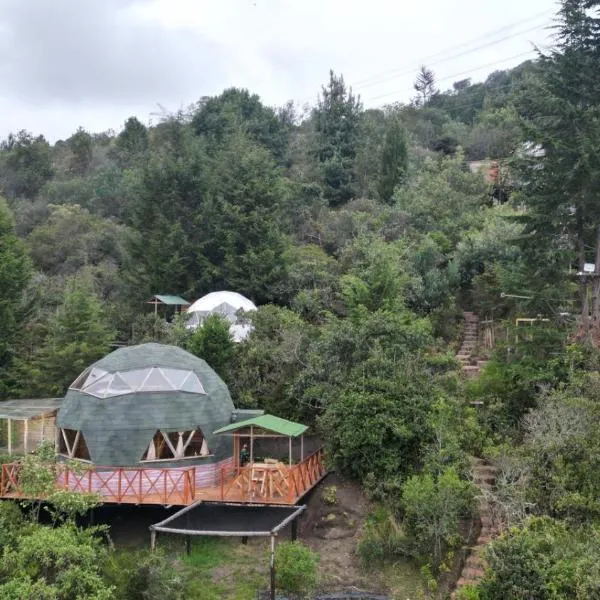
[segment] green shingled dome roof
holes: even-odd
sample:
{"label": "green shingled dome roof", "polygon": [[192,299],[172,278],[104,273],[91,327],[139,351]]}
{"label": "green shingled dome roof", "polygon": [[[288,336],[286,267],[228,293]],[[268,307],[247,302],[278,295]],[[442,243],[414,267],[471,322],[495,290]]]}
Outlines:
{"label": "green shingled dome roof", "polygon": [[[95,372],[124,373],[126,377],[136,370],[158,367],[162,373],[192,371],[201,385],[189,389],[201,389],[202,394],[178,389],[160,389],[156,391],[141,391],[98,397],[81,389],[69,389],[57,415],[57,425],[62,428],[81,431],[84,437],[93,463],[102,466],[139,466],[141,458],[157,430],[165,433],[201,429],[208,444],[211,456],[197,459],[199,463],[215,462],[231,455],[231,440],[221,436],[213,436],[214,431],[230,423],[234,407],[227,386],[205,361],[177,347],[151,343],[118,349],[91,365]],[[75,386],[85,380],[84,374],[74,382]],[[173,465],[181,466],[181,462],[174,461]],[[192,458],[184,464],[194,463]]]}

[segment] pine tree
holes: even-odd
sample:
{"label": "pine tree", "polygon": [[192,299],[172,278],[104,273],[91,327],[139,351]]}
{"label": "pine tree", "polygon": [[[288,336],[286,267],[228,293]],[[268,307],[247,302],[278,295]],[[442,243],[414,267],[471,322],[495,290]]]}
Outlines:
{"label": "pine tree", "polygon": [[520,199],[528,209],[523,219],[526,224],[526,236],[522,243],[532,265],[532,276],[543,277],[550,281],[561,275],[565,277],[570,266],[583,270],[584,262],[595,262],[597,271],[593,278],[591,304],[592,324],[589,320],[590,302],[587,279],[580,280],[581,318],[581,337],[591,339],[591,329],[600,329],[600,203],[597,196],[600,185],[600,82],[597,76],[600,65],[600,2],[593,0],[563,0],[559,13],[556,34],[556,48],[549,54],[540,57],[540,66],[537,80],[526,89],[518,104],[528,145],[523,148],[515,162],[516,176],[522,182]]}
{"label": "pine tree", "polygon": [[25,247],[15,234],[14,225],[11,213],[5,200],[0,197],[0,398],[7,393],[5,375],[11,364],[18,342],[19,333],[24,325],[23,321],[24,313],[22,300],[24,292],[32,275],[31,266]]}
{"label": "pine tree", "polygon": [[417,105],[426,106],[436,92],[435,81],[435,76],[432,70],[423,65],[421,67],[414,85],[414,89],[419,93],[419,97],[417,99]]}
{"label": "pine tree", "polygon": [[316,153],[323,180],[325,196],[332,206],[339,206],[354,197],[356,192],[356,176],[354,170],[357,147],[360,117],[362,106],[359,99],[354,96],[351,89],[347,89],[343,77],[335,75],[331,70],[328,87],[322,87],[322,95],[314,112],[314,117],[317,134],[317,148]]}
{"label": "pine tree", "polygon": [[62,395],[81,371],[110,351],[110,342],[114,339],[115,333],[107,322],[101,302],[94,292],[91,280],[85,276],[71,278],[67,283],[62,302],[48,324],[47,335],[43,345],[34,355],[31,361],[20,365],[25,389],[33,395]]}
{"label": "pine tree", "polygon": [[381,160],[381,168],[379,186],[379,191],[380,199],[384,202],[390,202],[396,186],[401,183],[406,173],[408,162],[408,154],[406,136],[403,128],[398,119],[393,119],[385,135],[384,145]]}

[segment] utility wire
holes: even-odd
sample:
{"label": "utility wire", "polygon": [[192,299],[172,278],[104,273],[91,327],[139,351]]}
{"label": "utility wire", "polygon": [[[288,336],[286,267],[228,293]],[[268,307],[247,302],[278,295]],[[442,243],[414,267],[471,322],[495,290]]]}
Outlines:
{"label": "utility wire", "polygon": [[[461,76],[489,67],[525,56],[530,56],[534,54],[535,50],[531,50],[524,52],[486,64],[476,66],[464,71],[447,76],[436,81],[441,82],[454,79]],[[367,101],[371,101],[394,95],[405,94],[411,93],[414,89],[412,88],[405,88],[401,90],[397,90],[376,96],[367,98]]]}
{"label": "utility wire", "polygon": [[[505,36],[496,40],[492,40],[468,50],[464,50],[458,53],[452,54],[433,63],[429,63],[428,66],[436,66],[460,57],[466,56],[480,50],[500,44],[508,40],[521,35],[535,31],[541,31],[543,28],[539,25]],[[420,67],[414,65],[409,69],[390,76],[382,77],[365,84],[353,86],[353,90],[359,90],[388,81],[392,79],[413,73]],[[428,61],[424,59],[420,64],[424,64]]]}
{"label": "utility wire", "polygon": [[[444,55],[448,52],[465,48],[483,39],[489,39],[490,37],[511,29],[516,26],[525,24],[538,19],[543,16],[548,17],[548,11],[543,11],[527,18],[518,20],[499,28],[491,30],[466,42],[443,49],[438,52],[423,58],[419,64],[422,64]],[[405,65],[361,80],[356,81],[355,85],[359,86],[371,80],[409,67],[409,63]]]}

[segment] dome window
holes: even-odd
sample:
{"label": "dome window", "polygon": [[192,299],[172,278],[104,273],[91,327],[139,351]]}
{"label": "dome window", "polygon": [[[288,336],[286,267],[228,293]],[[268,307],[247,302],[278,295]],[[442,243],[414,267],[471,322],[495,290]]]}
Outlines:
{"label": "dome window", "polygon": [[185,458],[209,456],[210,452],[205,438],[201,430],[196,430],[167,433],[157,430],[152,440],[142,456],[141,461],[147,462],[162,460],[176,460]]}
{"label": "dome window", "polygon": [[69,388],[100,398],[106,398],[141,392],[169,392],[176,391],[200,394],[206,394],[201,382],[194,371],[179,369],[155,367],[150,367],[143,369],[136,369],[111,373],[95,368],[88,369],[81,374]]}
{"label": "dome window", "polygon": [[88,461],[91,461],[89,452],[83,433],[80,431],[69,429],[61,428],[59,437],[58,438],[58,453],[71,459],[76,459]]}

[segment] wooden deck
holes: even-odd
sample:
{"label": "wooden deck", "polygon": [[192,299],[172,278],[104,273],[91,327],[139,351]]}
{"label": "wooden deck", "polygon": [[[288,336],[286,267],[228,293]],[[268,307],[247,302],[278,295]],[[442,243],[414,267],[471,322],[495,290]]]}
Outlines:
{"label": "wooden deck", "polygon": [[[214,486],[197,486],[195,467],[159,469],[135,468],[121,468],[111,469],[94,467],[78,473],[57,463],[57,489],[69,489],[76,492],[99,494],[102,503],[132,504],[179,505],[184,506],[199,500],[230,502],[294,505],[326,475],[323,449],[321,448],[296,465],[289,466],[278,463],[263,464],[256,463],[243,467],[220,468]],[[0,479],[0,498],[28,498],[19,485],[20,463],[3,464]]]}

